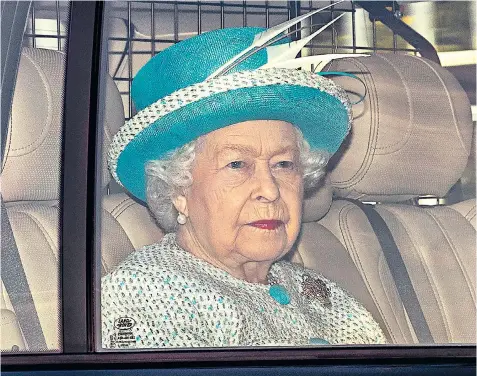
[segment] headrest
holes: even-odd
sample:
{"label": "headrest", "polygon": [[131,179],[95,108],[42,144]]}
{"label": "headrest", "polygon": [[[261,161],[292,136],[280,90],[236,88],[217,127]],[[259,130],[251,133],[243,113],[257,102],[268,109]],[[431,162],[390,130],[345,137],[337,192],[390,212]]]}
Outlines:
{"label": "headrest", "polygon": [[2,194],[5,201],[55,200],[59,198],[60,184],[61,137],[62,127],[65,54],[59,52],[45,49],[23,48],[20,59],[4,155],[2,177]]}
{"label": "headrest", "polygon": [[302,218],[302,223],[311,222],[315,222],[319,220],[325,216],[331,207],[333,190],[329,176],[325,176],[321,181],[319,186],[315,189],[306,193],[305,195]]}
{"label": "headrest", "polygon": [[102,175],[102,187],[104,188],[108,185],[112,178],[107,165],[107,153],[113,137],[124,123],[125,119],[124,108],[123,102],[118,88],[111,77],[107,74],[106,78],[105,99],[105,104],[103,122],[103,127],[104,131],[103,136],[102,163],[103,168]]}
{"label": "headrest", "polygon": [[[61,52],[45,49],[23,48],[21,55],[15,89],[3,163],[2,180],[2,195],[5,202],[20,201],[39,201],[58,200],[60,196],[60,176],[61,156],[65,55]],[[112,137],[124,122],[124,112],[120,95],[112,79],[108,76],[106,88],[106,104],[104,124],[104,151],[108,147]],[[105,155],[103,161],[103,188],[110,181]]]}
{"label": "headrest", "polygon": [[[354,120],[351,133],[331,163],[331,179],[335,195],[369,201],[400,201],[426,194],[443,197],[460,177],[466,165],[470,151],[473,129],[470,104],[466,94],[454,77],[442,67],[425,59],[409,55],[387,54],[368,57],[343,59],[329,63],[328,70],[354,73],[366,83],[367,95],[363,102],[353,107]],[[364,89],[358,80],[338,76],[335,81],[349,92],[362,94]]]}

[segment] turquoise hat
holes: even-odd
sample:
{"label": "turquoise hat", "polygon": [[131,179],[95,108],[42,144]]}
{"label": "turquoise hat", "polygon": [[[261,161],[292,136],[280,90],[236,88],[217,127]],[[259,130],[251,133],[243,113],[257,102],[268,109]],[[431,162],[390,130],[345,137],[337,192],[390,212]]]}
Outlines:
{"label": "turquoise hat", "polygon": [[[245,59],[240,60],[224,74],[213,75],[218,69],[248,48],[267,29],[251,27],[214,30],[180,42],[164,50],[153,58],[138,72],[133,81],[131,95],[138,113],[127,122],[114,137],[108,153],[109,168],[114,178],[134,196],[145,201],[146,189],[145,165],[150,161],[163,158],[166,154],[205,134],[230,125],[251,120],[280,120],[289,122],[300,129],[312,149],[319,149],[332,153],[336,151],[349,131],[351,120],[351,107],[346,93],[331,80],[309,71],[286,68],[264,67],[270,60],[271,48],[259,49]],[[287,37],[270,44],[270,48],[282,44],[293,44]]]}

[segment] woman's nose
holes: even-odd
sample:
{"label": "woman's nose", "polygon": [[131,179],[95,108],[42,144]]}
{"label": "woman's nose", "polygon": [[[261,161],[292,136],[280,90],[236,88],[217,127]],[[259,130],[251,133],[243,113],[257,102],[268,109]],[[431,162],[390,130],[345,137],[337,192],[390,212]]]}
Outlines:
{"label": "woman's nose", "polygon": [[271,172],[269,167],[261,167],[255,169],[255,176],[256,186],[252,194],[252,198],[263,202],[272,202],[278,199],[280,196],[279,186],[278,185],[275,178]]}

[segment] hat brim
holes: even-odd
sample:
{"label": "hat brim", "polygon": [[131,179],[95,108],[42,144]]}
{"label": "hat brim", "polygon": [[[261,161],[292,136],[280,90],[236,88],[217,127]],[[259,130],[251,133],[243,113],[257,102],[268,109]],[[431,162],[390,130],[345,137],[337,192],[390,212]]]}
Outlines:
{"label": "hat brim", "polygon": [[157,120],[139,133],[129,142],[118,157],[116,170],[117,178],[128,191],[141,200],[146,201],[146,187],[145,166],[149,161],[163,158],[165,154],[212,131],[237,123],[254,120],[279,120],[288,122],[299,128],[312,149],[318,149],[333,153],[338,149],[349,130],[349,111],[339,99],[320,89],[286,84],[269,85],[243,88],[217,93],[173,111]]}

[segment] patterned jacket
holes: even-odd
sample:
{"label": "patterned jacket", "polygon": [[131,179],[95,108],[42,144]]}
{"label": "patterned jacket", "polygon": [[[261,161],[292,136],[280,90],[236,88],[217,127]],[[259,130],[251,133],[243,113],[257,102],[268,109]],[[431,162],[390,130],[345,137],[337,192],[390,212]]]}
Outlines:
{"label": "patterned jacket", "polygon": [[269,273],[269,281],[278,287],[278,294],[285,293],[285,301],[278,296],[271,285],[251,283],[235,278],[226,272],[198,258],[179,247],[175,240],[175,234],[168,234],[157,244],[147,246],[132,254],[111,273],[102,279],[102,343],[104,348],[135,348],[253,346],[297,346],[319,344],[381,344],[386,342],[385,336],[377,323],[362,305],[337,285],[311,270],[285,261],[274,262]]}

